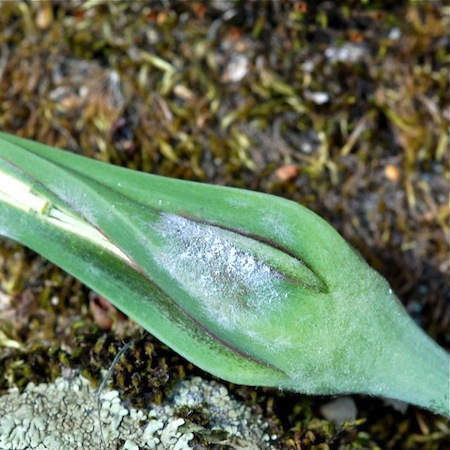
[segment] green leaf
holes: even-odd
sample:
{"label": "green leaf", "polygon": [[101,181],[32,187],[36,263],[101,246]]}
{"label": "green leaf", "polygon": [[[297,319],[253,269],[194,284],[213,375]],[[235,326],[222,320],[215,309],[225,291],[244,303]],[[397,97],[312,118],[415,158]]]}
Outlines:
{"label": "green leaf", "polygon": [[200,367],[222,378],[241,384],[263,385],[316,394],[363,393],[400,399],[448,415],[449,355],[422,332],[411,320],[385,281],[363,261],[332,227],[311,211],[291,201],[254,192],[170,179],[128,170],[57,150],[41,144],[0,133],[0,233],[35,250],[87,284],[172,348]]}

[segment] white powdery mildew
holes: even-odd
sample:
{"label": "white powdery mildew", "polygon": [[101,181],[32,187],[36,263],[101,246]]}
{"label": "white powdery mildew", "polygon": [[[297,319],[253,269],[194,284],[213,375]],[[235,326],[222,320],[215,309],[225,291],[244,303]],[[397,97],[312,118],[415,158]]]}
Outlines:
{"label": "white powdery mildew", "polygon": [[157,257],[158,263],[197,301],[208,318],[231,330],[237,328],[243,329],[259,321],[278,308],[283,298],[279,276],[266,264],[258,260],[248,251],[239,248],[232,238],[232,233],[222,229],[193,221],[171,214],[164,214],[156,225],[158,231],[164,242]]}

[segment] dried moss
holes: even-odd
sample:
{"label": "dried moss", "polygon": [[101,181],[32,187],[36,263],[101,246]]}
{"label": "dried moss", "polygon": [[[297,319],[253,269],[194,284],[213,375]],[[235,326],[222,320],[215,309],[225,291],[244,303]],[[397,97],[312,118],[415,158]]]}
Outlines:
{"label": "dried moss", "polygon": [[[449,257],[449,201],[450,157],[448,138],[450,116],[448,7],[445,2],[347,0],[342,2],[265,0],[261,1],[186,2],[26,1],[2,2],[0,6],[0,129],[106,161],[168,176],[248,188],[276,194],[301,202],[330,221],[390,282],[416,321],[441,345],[450,348]],[[141,335],[139,329],[122,318],[112,319],[112,329],[103,330],[90,313],[90,291],[36,255],[13,244],[0,241],[0,389],[55,379],[63,366],[77,367],[98,383],[101,369],[108,366],[125,340]],[[320,418],[319,407],[325,400],[280,393],[272,390],[234,387],[234,393],[285,430],[279,435],[280,448],[410,448],[443,449],[449,438],[448,426],[440,419],[412,407],[405,415],[376,400],[356,397],[360,421],[339,429]],[[162,401],[173,382],[198,371],[148,336],[122,357],[113,375],[114,385],[124,390],[139,405],[149,399]]]}

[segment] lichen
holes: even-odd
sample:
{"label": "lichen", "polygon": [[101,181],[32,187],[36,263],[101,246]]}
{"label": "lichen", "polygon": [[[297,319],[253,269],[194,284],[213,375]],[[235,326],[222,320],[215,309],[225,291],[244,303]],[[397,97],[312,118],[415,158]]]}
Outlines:
{"label": "lichen", "polygon": [[[180,383],[166,402],[160,405],[151,404],[146,408],[137,409],[126,405],[121,398],[118,391],[107,389],[100,393],[98,404],[95,391],[88,380],[71,372],[67,372],[65,377],[60,377],[50,384],[29,384],[22,394],[16,387],[0,398],[0,449],[26,450],[31,449],[40,450],[77,449],[81,446],[85,449],[99,449],[105,444],[107,449],[139,450],[183,450],[192,448],[190,444],[196,434],[196,440],[207,443],[209,439],[217,441],[219,436],[222,443],[240,442],[235,448],[253,448],[268,449],[273,448],[266,432],[268,426],[259,415],[253,413],[251,409],[232,399],[225,387],[216,382],[208,382],[197,377]],[[201,410],[204,417],[208,417],[208,423],[195,424],[185,410]],[[179,416],[179,412],[184,410],[185,418]]]}

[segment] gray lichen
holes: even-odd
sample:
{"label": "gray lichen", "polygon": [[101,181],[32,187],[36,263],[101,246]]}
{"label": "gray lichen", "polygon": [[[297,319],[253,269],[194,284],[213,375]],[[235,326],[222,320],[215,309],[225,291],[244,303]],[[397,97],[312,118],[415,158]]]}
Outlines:
{"label": "gray lichen", "polygon": [[[220,430],[220,439],[215,438],[213,442],[244,449],[271,448],[269,436],[265,432],[267,425],[248,408],[230,397],[226,388],[218,383],[205,381],[197,377],[180,383],[164,405],[149,405],[148,410],[127,408],[122,401],[118,391],[105,389],[100,396],[101,409],[99,414],[96,393],[88,380],[80,376],[57,378],[53,384],[29,384],[22,394],[16,387],[0,398],[0,448],[18,450],[97,449],[102,448],[100,421],[105,444],[108,449],[133,450],[189,449],[195,433],[207,436],[215,430]],[[203,415],[208,417],[208,429],[177,416],[176,412],[183,408],[201,408]]]}

